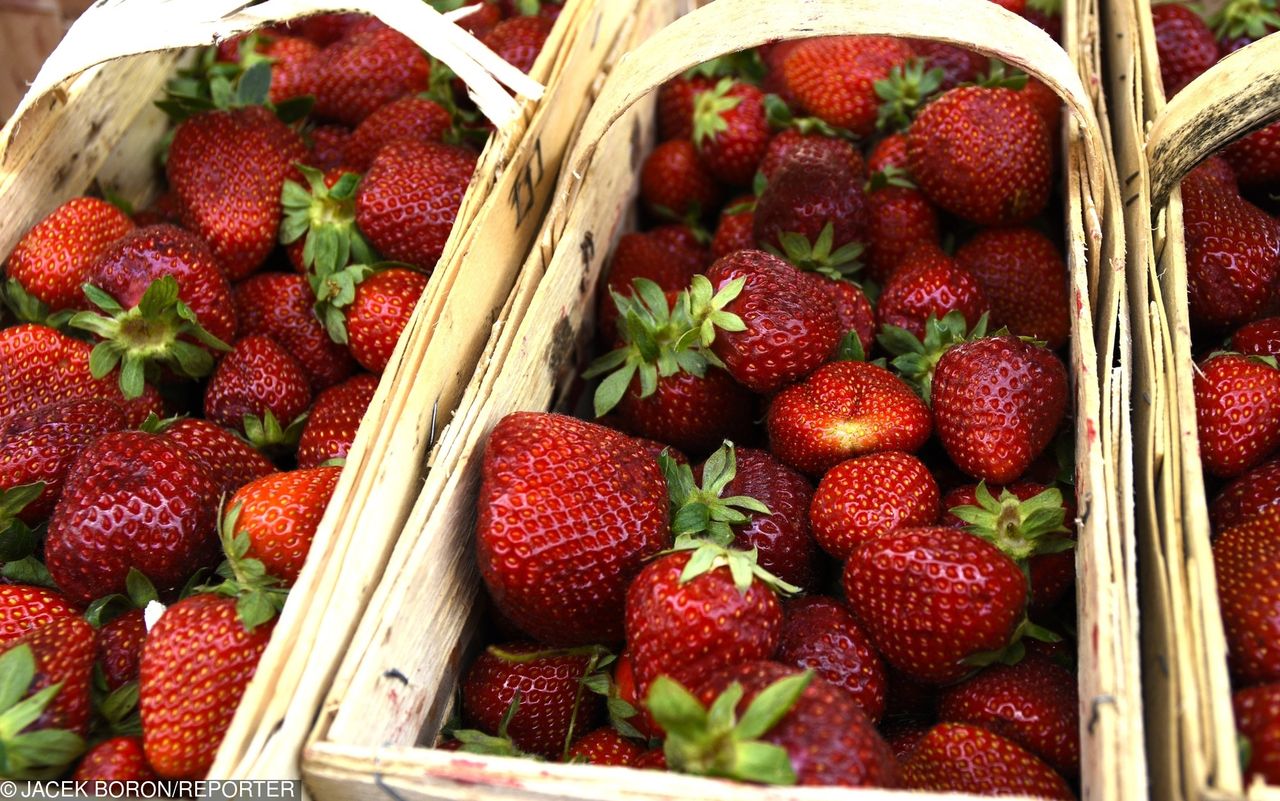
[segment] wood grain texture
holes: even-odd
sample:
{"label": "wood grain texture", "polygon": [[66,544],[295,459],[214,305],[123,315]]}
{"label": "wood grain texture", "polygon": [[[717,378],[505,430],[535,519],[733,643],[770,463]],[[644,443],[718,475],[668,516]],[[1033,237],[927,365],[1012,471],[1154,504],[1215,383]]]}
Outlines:
{"label": "wood grain texture", "polygon": [[17,106],[42,64],[63,35],[63,17],[61,9],[54,0],[7,0],[0,3],[0,51],[3,55],[3,62],[0,66],[0,120],[6,120]]}

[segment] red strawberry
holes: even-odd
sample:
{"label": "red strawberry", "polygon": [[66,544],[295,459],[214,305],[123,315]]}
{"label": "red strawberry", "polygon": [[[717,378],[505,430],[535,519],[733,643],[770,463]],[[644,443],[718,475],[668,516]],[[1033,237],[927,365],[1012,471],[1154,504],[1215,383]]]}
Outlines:
{"label": "red strawberry", "polygon": [[1188,271],[1187,277],[1191,319],[1194,326],[1218,330],[1235,327],[1267,314],[1275,301],[1277,289],[1280,285],[1280,229],[1274,219],[1239,195],[1234,188],[1218,179],[1211,169],[1202,166],[1191,172],[1182,182],[1182,192]]}
{"label": "red strawberry", "polygon": [[322,47],[333,43],[341,38],[356,25],[369,21],[371,18],[359,13],[321,13],[308,16],[289,22],[290,30]]}
{"label": "red strawberry", "polygon": [[129,232],[134,226],[128,216],[117,207],[105,201],[88,197],[77,197],[61,205],[28,231],[17,244],[10,255],[5,269],[8,276],[30,295],[54,311],[82,306],[84,302],[82,286],[92,265],[112,243]]}
{"label": "red strawberry", "polygon": [[764,94],[754,85],[724,77],[714,87],[697,93],[694,100],[692,137],[703,163],[718,182],[733,186],[749,186],[752,181],[768,146],[770,137],[764,109]]}
{"label": "red strawberry", "polygon": [[319,45],[302,38],[276,35],[271,37],[259,47],[259,53],[272,60],[271,79],[268,97],[271,103],[278,104],[288,100],[303,97],[311,93],[310,83],[313,60],[320,51]]}
{"label": "red strawberry", "polygon": [[1209,17],[1208,22],[1218,39],[1222,56],[1228,55],[1280,29],[1280,17],[1277,13],[1274,0],[1229,0],[1217,7],[1217,11]]}
{"label": "red strawberry", "polygon": [[351,264],[370,264],[377,261],[377,256],[356,226],[355,196],[361,177],[344,166],[322,172],[301,163],[297,168],[306,185],[291,179],[286,181],[282,191],[283,218],[280,231],[280,240],[295,271],[313,281],[318,277],[324,277]]}
{"label": "red strawberry", "polygon": [[1215,532],[1244,523],[1273,507],[1280,507],[1280,461],[1272,460],[1256,467],[1234,480],[1223,489],[1210,505],[1210,518]]}
{"label": "red strawberry", "polygon": [[856,333],[864,352],[869,352],[874,345],[877,326],[875,313],[868,298],[859,285],[845,279],[831,279],[818,273],[806,273],[810,282],[819,287],[832,299],[840,319],[841,330],[845,333],[852,332]]}
{"label": "red strawberry", "polygon": [[505,17],[502,9],[497,3],[486,0],[482,0],[466,7],[472,9],[470,14],[456,21],[459,26],[478,38],[483,36]]}
{"label": "red strawberry", "polygon": [[216,553],[214,534],[217,500],[216,489],[205,470],[181,447],[164,437],[140,432],[120,432],[104,435],[83,451],[70,472],[48,528],[45,553],[50,574],[70,599],[83,603],[124,589],[128,570],[135,567],[163,592],[179,588],[198,568],[208,565]]}
{"label": "red strawberry", "polygon": [[937,362],[932,384],[932,405],[939,439],[954,463],[970,475],[1001,485],[1018,479],[1052,441],[1069,405],[1066,368],[1052,352],[1011,336],[997,336],[957,345],[947,350]]}
{"label": "red strawberry", "polygon": [[1022,13],[1023,17],[1045,31],[1053,40],[1061,42],[1063,30],[1061,3],[1056,0],[1030,0],[1027,7]]}
{"label": "red strawberry", "polygon": [[1195,11],[1178,3],[1165,3],[1151,6],[1151,12],[1162,81],[1166,96],[1171,97],[1178,93],[1191,81],[1216,63],[1220,57],[1218,43],[1212,31]]}
{"label": "red strawberry", "polygon": [[402,268],[391,268],[372,274],[357,285],[354,298],[346,311],[346,330],[351,354],[360,365],[373,373],[380,374],[386,369],[396,345],[409,322],[419,298],[426,289],[428,278],[422,273]]}
{"label": "red strawberry", "polygon": [[1228,662],[1234,674],[1246,684],[1280,681],[1280,592],[1270,577],[1274,574],[1280,553],[1280,512],[1268,510],[1243,523],[1220,531],[1212,546],[1214,565],[1227,643]]}
{"label": "red strawberry", "polygon": [[298,443],[297,456],[298,467],[303,469],[317,467],[331,459],[346,457],[354,440],[360,424],[372,400],[378,385],[378,377],[362,373],[320,393],[316,398]]}
{"label": "red strawberry", "polygon": [[201,779],[207,774],[218,748],[274,628],[274,620],[247,627],[237,612],[237,599],[223,595],[206,593],[190,596],[168,607],[149,633],[143,655],[140,679],[140,701],[146,760],[161,777]]}
{"label": "red strawberry", "polygon": [[612,692],[619,699],[636,710],[636,714],[625,720],[634,727],[645,737],[650,739],[662,736],[662,732],[644,705],[637,686],[629,652],[623,651],[618,657],[614,666]]}
{"label": "red strawberry", "polygon": [[845,461],[828,470],[819,483],[809,513],[818,544],[836,559],[845,560],[862,544],[898,528],[928,526],[936,523],[939,513],[939,489],[928,469],[918,458],[905,453],[890,451],[870,454]]}
{"label": "red strawberry", "polygon": [[691,138],[693,133],[693,114],[695,98],[699,93],[713,88],[717,82],[713,79],[702,75],[678,76],[670,80],[659,89],[657,102],[658,106],[657,115],[658,133],[659,139],[663,142],[676,139],[687,140]]}
{"label": "red strawberry", "polygon": [[756,201],[754,197],[747,196],[738,198],[729,203],[721,213],[711,244],[711,257],[717,259],[737,250],[752,249],[756,247],[754,235],[754,213]]}
{"label": "red strawberry", "polygon": [[1022,93],[1010,89],[975,87],[953,88],[922,109],[908,131],[908,155],[911,175],[927,197],[942,209],[981,225],[1007,225],[1025,222],[1039,214],[1047,204],[1052,167],[1051,134],[1042,117]]}
{"label": "red strawberry", "polygon": [[882,325],[891,325],[906,329],[918,338],[924,336],[928,319],[932,317],[940,320],[952,311],[960,311],[968,328],[976,326],[983,315],[989,311],[990,305],[976,278],[935,245],[925,244],[913,248],[899,263],[878,301],[876,313]]}
{"label": "red strawberry", "polygon": [[289,352],[303,369],[313,391],[319,392],[345,379],[355,372],[356,364],[347,348],[333,341],[311,308],[316,297],[303,275],[272,272],[253,276],[235,287],[233,295],[241,336],[262,335],[270,338]]}
{"label": "red strawberry", "polygon": [[745,326],[744,330],[717,332],[711,347],[733,377],[755,392],[772,392],[808,374],[825,361],[835,348],[839,335],[839,318],[829,297],[805,278],[801,272],[782,260],[761,251],[738,251],[718,260],[707,270],[707,276],[716,292],[724,291],[731,282],[741,280],[745,282],[740,293],[724,307],[724,311],[738,316]]}
{"label": "red strawberry", "polygon": [[1233,706],[1239,735],[1247,741],[1249,758],[1246,767],[1246,782],[1251,783],[1259,776],[1268,784],[1280,783],[1280,685],[1268,684],[1236,691],[1233,696]]}
{"label": "red strawberry", "polygon": [[1280,317],[1268,317],[1248,323],[1235,331],[1230,340],[1231,349],[1246,355],[1280,356]]}
{"label": "red strawberry", "polygon": [[803,133],[794,128],[788,128],[774,135],[770,140],[759,168],[767,180],[772,180],[783,164],[795,157],[797,151],[824,158],[824,153],[848,163],[854,174],[860,179],[865,179],[867,167],[859,150],[850,141],[818,133]]}
{"label": "red strawberry", "polygon": [[323,50],[312,62],[312,92],[316,98],[314,113],[319,117],[355,126],[380,107],[399,98],[425,90],[428,84],[430,65],[427,57],[410,38],[390,28],[380,27],[350,32]]}
{"label": "red strawberry", "polygon": [[281,215],[281,188],[294,163],[305,160],[308,152],[300,136],[264,107],[251,106],[225,111],[210,111],[186,120],[177,127],[165,166],[169,183],[182,204],[184,224],[208,244],[216,260],[230,281],[240,280],[258,268],[275,247]]}
{"label": "red strawberry", "polygon": [[28,502],[16,516],[26,523],[33,524],[48,518],[60,495],[67,473],[81,452],[100,436],[126,428],[123,410],[114,401],[86,398],[57,402],[30,412],[20,412],[0,421],[0,494],[24,485],[43,482],[43,488],[35,499]]}
{"label": "red strawberry", "polygon": [[176,443],[196,461],[208,470],[219,497],[234,492],[248,482],[274,472],[276,467],[257,449],[229,430],[206,420],[186,418],[175,421],[161,432],[164,437]]}
{"label": "red strawberry", "polygon": [[1070,800],[1075,798],[1064,779],[1043,762],[1013,742],[976,726],[947,723],[935,726],[917,745],[912,755],[903,765],[903,778],[908,787],[942,793],[956,792],[986,795],[1007,795]]}
{"label": "red strawberry", "polygon": [[802,669],[813,670],[819,677],[848,692],[861,707],[872,722],[878,722],[884,711],[887,680],[883,663],[868,637],[845,607],[834,599],[823,597],[805,597],[788,602],[784,607],[785,617],[776,659],[780,662]]}
{"label": "red strawberry", "polygon": [[620,238],[611,258],[606,289],[600,296],[597,313],[598,325],[604,337],[611,341],[617,334],[617,308],[611,293],[616,292],[629,297],[634,296],[634,280],[639,277],[652,281],[665,291],[678,291],[688,287],[693,276],[707,265],[683,249],[673,249],[661,238],[651,232],[639,233],[626,233]]}
{"label": "red strawberry", "polygon": [[141,227],[163,224],[182,225],[182,213],[181,204],[175,193],[171,190],[167,190],[158,195],[149,206],[133,214],[133,220],[136,226]]}
{"label": "red strawberry", "polygon": [[146,763],[142,738],[135,736],[118,736],[104,741],[90,749],[81,760],[72,779],[78,782],[138,782],[155,780],[156,775]]}
{"label": "red strawberry", "polygon": [[1262,463],[1280,444],[1280,373],[1271,357],[1257,357],[1226,353],[1211,356],[1200,364],[1194,376],[1197,426],[1202,460],[1207,471],[1219,477],[1230,478],[1240,475]]}
{"label": "red strawberry", "polygon": [[146,631],[142,609],[133,609],[114,618],[100,628],[98,634],[98,654],[108,688],[114,690],[138,678],[140,662],[146,638]]}
{"label": "red strawberry", "polygon": [[205,390],[204,401],[205,417],[219,425],[247,434],[251,443],[278,444],[283,441],[279,432],[274,431],[272,424],[288,426],[309,408],[312,395],[305,371],[292,354],[271,338],[260,335],[252,335],[240,339],[229,354],[220,362]]}
{"label": "red strawberry", "polygon": [[322,171],[328,171],[346,166],[347,162],[346,154],[352,131],[344,126],[326,124],[317,126],[309,132],[311,145],[309,154],[305,160],[306,164]]}
{"label": "red strawberry", "polygon": [[950,89],[963,84],[975,83],[988,70],[989,60],[984,55],[965,48],[930,40],[913,39],[909,40],[911,47],[929,69],[941,70],[942,74],[939,86],[942,90]]}
{"label": "red strawberry", "polygon": [[419,96],[408,96],[393,101],[374,111],[357,126],[347,141],[344,149],[345,163],[362,172],[367,170],[382,147],[391,142],[402,139],[411,139],[423,142],[442,142],[453,125],[453,120],[448,111],[436,102]]}
{"label": "red strawberry", "polygon": [[0,584],[0,647],[5,647],[28,632],[41,628],[57,620],[79,616],[77,612],[61,594],[44,588],[20,584]]}
{"label": "red strawberry", "polygon": [[598,765],[610,765],[633,766],[644,752],[644,748],[634,740],[623,736],[614,728],[606,726],[594,730],[576,740],[567,752],[571,760]]}
{"label": "red strawberry", "polygon": [[648,231],[649,236],[657,240],[670,256],[680,261],[694,265],[699,271],[711,262],[708,248],[702,240],[704,233],[687,223],[668,223],[654,228]]}
{"label": "red strawberry", "polygon": [[1065,344],[1070,334],[1070,314],[1067,283],[1067,267],[1056,247],[1047,237],[1032,228],[1000,228],[983,230],[956,252],[955,262],[974,277],[991,305],[991,321],[994,326],[1005,326],[1015,335],[1032,337],[1046,342],[1049,348],[1055,350]]}
{"label": "red strawberry", "polygon": [[356,195],[356,222],[376,250],[386,258],[406,262],[428,272],[434,268],[443,251],[476,166],[477,154],[465,148],[432,142],[401,140],[385,145],[374,159]]}
{"label": "red strawberry", "polygon": [[23,727],[24,731],[59,729],[71,731],[83,736],[88,732],[92,711],[90,688],[95,652],[95,631],[80,617],[66,617],[54,620],[39,628],[29,631],[8,645],[5,660],[10,659],[15,649],[25,646],[34,657],[34,676],[27,695],[33,695],[46,688],[62,684],[34,721]]}
{"label": "red strawberry", "polygon": [[1022,14],[1028,4],[1028,0],[991,0],[989,1],[1015,14]]}
{"label": "red strawberry", "polygon": [[929,731],[930,726],[921,719],[906,717],[896,717],[884,721],[879,727],[882,735],[901,764],[909,759],[918,744]]}
{"label": "red strawberry", "polygon": [[295,583],[307,557],[311,544],[337,483],[341,468],[329,466],[275,473],[255,480],[241,487],[227,503],[227,526],[232,537],[244,533],[249,539],[248,557],[259,560],[270,575],[281,580],[282,585],[287,587]]}
{"label": "red strawberry", "polygon": [[792,48],[781,66],[782,77],[791,93],[806,112],[838,128],[844,128],[864,138],[874,132],[880,103],[873,84],[887,77],[893,68],[905,64],[915,53],[905,40],[880,36],[837,36],[815,38],[803,41]]}
{"label": "red strawberry", "polygon": [[711,211],[719,202],[720,190],[711,174],[699,158],[691,139],[665,140],[651,152],[642,165],[640,195],[650,210],[661,215],[674,218],[701,217]]}
{"label": "red strawberry", "polygon": [[634,378],[615,409],[621,428],[636,436],[661,441],[692,455],[707,454],[725,440],[739,441],[750,436],[755,418],[755,396],[721,369],[710,367],[702,377],[683,371],[659,379],[652,395],[642,396],[641,378]]}
{"label": "red strawberry", "polygon": [[482,43],[504,60],[526,74],[530,73],[553,27],[552,20],[539,16],[515,16],[498,23],[481,38]]}
{"label": "red strawberry", "polygon": [[811,475],[820,475],[841,462],[856,455],[888,450],[917,451],[927,440],[933,428],[928,406],[900,379],[882,367],[862,362],[840,361],[823,366],[808,379],[779,393],[770,406],[767,421],[771,451],[784,462]]}
{"label": "red strawberry", "polygon": [[483,478],[478,499],[477,556],[481,574],[498,609],[528,633],[551,645],[574,645],[621,640],[623,630],[623,613],[627,586],[647,558],[670,545],[666,489],[658,464],[637,441],[600,426],[552,414],[514,413],[500,421],[489,438],[483,460]]}
{"label": "red strawberry", "polygon": [[[939,226],[936,210],[900,169],[890,166],[884,171],[873,174],[867,196],[867,251],[868,273],[871,278],[883,284],[889,281],[917,247],[928,252],[939,242]],[[882,146],[894,136],[881,141]],[[906,138],[896,134],[904,144]]]}
{"label": "red strawberry", "polygon": [[568,748],[570,735],[590,731],[600,723],[603,711],[600,697],[585,689],[582,683],[595,665],[593,654],[557,652],[532,643],[512,643],[486,649],[471,665],[462,684],[463,715],[467,724],[489,735],[498,735],[502,720],[518,695],[518,705],[504,732],[519,750],[546,757],[558,757]]}

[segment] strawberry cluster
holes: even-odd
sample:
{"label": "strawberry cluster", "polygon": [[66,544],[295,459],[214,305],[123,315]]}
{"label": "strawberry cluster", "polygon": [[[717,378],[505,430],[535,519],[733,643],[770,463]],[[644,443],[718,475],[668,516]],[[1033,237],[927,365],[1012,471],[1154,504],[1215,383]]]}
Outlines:
{"label": "strawberry cluster", "polygon": [[668,82],[658,94],[658,143],[639,175],[642,230],[620,238],[598,301],[602,355],[589,367],[596,423],[553,413],[518,412],[499,421],[486,444],[477,510],[476,559],[491,605],[492,642],[465,674],[460,712],[440,748],[670,770],[763,783],[870,786],[1072,798],[1080,762],[1076,680],[1064,634],[1073,629],[1074,536],[1069,381],[1061,355],[1071,335],[1067,269],[1048,219],[1061,103],[1044,87],[1004,66],[945,45],[873,36],[788,41],[721,59]]}
{"label": "strawberry cluster", "polygon": [[[8,257],[3,295],[8,311],[0,340],[0,777],[64,777],[88,779],[203,778],[267,643],[289,588],[296,582],[363,416],[449,234],[488,133],[452,72],[381,21],[355,14],[324,14],[250,33],[209,49],[197,65],[174,80],[161,106],[177,120],[163,161],[168,190],[138,213],[96,197],[73,198],[30,229]],[[525,71],[531,67],[561,6],[484,1],[463,21],[500,55]]]}
{"label": "strawberry cluster", "polygon": [[[1275,192],[1280,189],[1280,124],[1273,124],[1239,139],[1192,171],[1181,183],[1189,308],[1196,365],[1194,388],[1200,455],[1209,489],[1214,562],[1235,696],[1234,705],[1247,781],[1257,778],[1280,785],[1280,596],[1272,578],[1280,560],[1280,368],[1280,234]],[[1231,1],[1206,22],[1191,8],[1173,3],[1152,8],[1165,91],[1173,94],[1223,56],[1280,28],[1274,2]]]}

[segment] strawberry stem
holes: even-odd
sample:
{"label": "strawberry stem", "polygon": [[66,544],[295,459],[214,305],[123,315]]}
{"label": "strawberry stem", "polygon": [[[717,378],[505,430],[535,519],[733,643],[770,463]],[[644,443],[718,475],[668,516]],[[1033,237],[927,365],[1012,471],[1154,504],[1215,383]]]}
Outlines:
{"label": "strawberry stem", "polygon": [[926,403],[930,403],[933,376],[938,362],[946,351],[959,344],[987,337],[988,315],[984,314],[970,331],[962,312],[954,310],[949,312],[940,320],[931,315],[926,321],[923,341],[902,327],[889,324],[883,325],[877,339],[880,345],[896,356],[890,364]]}
{"label": "strawberry stem", "polygon": [[1061,490],[1052,487],[1024,501],[1006,488],[1001,491],[999,498],[994,497],[983,481],[975,491],[977,506],[958,506],[949,511],[967,524],[965,530],[991,543],[1016,562],[1025,572],[1031,556],[1062,552],[1072,548],[1076,545],[1070,537],[1060,536],[1069,532],[1065,525],[1065,508]]}
{"label": "strawberry stem", "polygon": [[730,526],[750,523],[752,513],[768,515],[773,514],[766,505],[754,498],[745,496],[721,497],[724,490],[736,475],[736,457],[733,442],[727,442],[708,458],[703,469],[703,487],[697,487],[691,466],[677,462],[665,452],[659,456],[659,465],[667,481],[672,521],[672,533],[677,536],[706,535],[706,539],[724,547],[730,546],[736,537]]}

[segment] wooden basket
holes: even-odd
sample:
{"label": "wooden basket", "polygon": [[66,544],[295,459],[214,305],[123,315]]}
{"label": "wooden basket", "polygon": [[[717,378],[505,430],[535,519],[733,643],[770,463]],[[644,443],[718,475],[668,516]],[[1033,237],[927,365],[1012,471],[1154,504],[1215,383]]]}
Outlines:
{"label": "wooden basket", "polygon": [[63,11],[56,0],[0,0],[0,53],[5,53],[4,62],[0,69],[0,121],[5,120],[16,107],[26,91],[27,85],[62,36],[64,28]]}
{"label": "wooden basket", "polygon": [[320,702],[398,536],[421,481],[424,457],[438,426],[447,422],[472,374],[491,329],[542,224],[561,161],[592,80],[630,3],[569,0],[530,75],[522,75],[424,3],[393,0],[272,0],[244,9],[242,0],[202,0],[197,4],[165,0],[106,0],[89,10],[50,58],[0,137],[0,254],[7,254],[27,228],[62,202],[95,186],[143,205],[157,192],[156,147],[168,124],[152,104],[187,48],[270,23],[320,11],[349,10],[374,14],[405,33],[464,78],[480,108],[497,126],[480,158],[444,252],[380,382],[300,576],[212,768],[210,778],[298,776],[298,753]]}
{"label": "wooden basket", "polygon": [[[1197,436],[1181,196],[1177,184],[1198,162],[1248,131],[1280,116],[1280,104],[1272,91],[1280,71],[1280,37],[1271,37],[1227,57],[1167,102],[1162,88],[1149,0],[1112,4],[1108,21],[1112,49],[1110,85],[1119,136],[1117,153],[1124,185],[1131,259],[1129,287],[1135,334],[1135,421],[1140,520],[1147,720],[1154,797],[1173,799],[1237,798],[1244,795],[1226,657],[1226,648],[1214,573],[1206,495]],[[1280,789],[1259,785],[1249,790],[1249,797],[1280,799]]]}
{"label": "wooden basket", "polygon": [[[653,90],[678,73],[710,58],[777,39],[837,34],[876,33],[936,39],[995,55],[1035,75],[1059,92],[1072,111],[1066,134],[1066,205],[1074,316],[1071,361],[1077,419],[1077,469],[1080,510],[1078,578],[1084,788],[1091,799],[1138,799],[1146,796],[1138,668],[1133,540],[1124,510],[1132,499],[1123,438],[1127,435],[1127,346],[1123,317],[1123,220],[1106,138],[1086,86],[1100,85],[1095,6],[1068,0],[1065,18],[1070,57],[1034,27],[984,0],[903,0],[890,4],[867,0],[810,0],[779,5],[746,0],[718,0],[674,22],[621,59],[600,92],[570,155],[541,238],[504,310],[505,325],[494,332],[475,380],[431,456],[431,472],[303,753],[304,782],[321,801],[358,798],[521,799],[831,799],[851,797],[846,789],[760,788],[714,780],[599,766],[559,765],[429,749],[453,705],[459,677],[476,649],[481,582],[474,561],[473,529],[482,450],[493,425],[510,411],[554,409],[564,398],[590,339],[591,298],[611,243],[628,227],[641,159],[653,142]],[[674,0],[643,1],[642,15],[669,15]],[[895,792],[861,791],[857,798],[907,797]]]}

